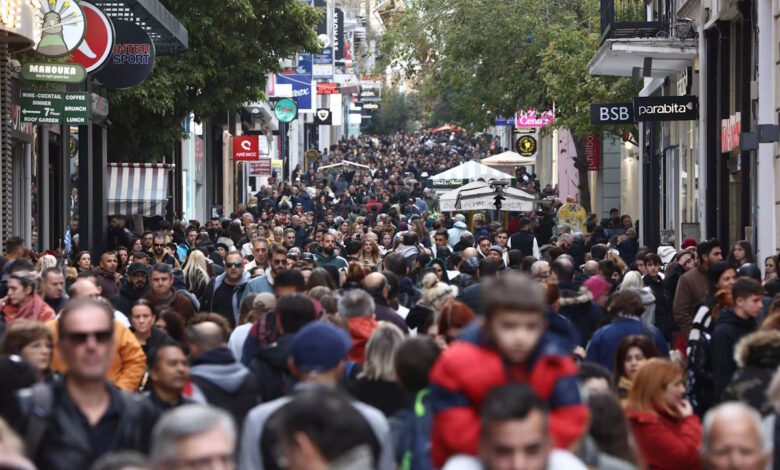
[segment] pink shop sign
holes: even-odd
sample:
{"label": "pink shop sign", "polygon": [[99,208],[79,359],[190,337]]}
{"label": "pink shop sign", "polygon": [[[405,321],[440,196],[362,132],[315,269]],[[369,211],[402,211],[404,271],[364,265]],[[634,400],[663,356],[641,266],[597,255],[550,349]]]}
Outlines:
{"label": "pink shop sign", "polygon": [[551,109],[543,112],[539,112],[533,108],[526,111],[518,111],[515,116],[516,127],[521,128],[540,128],[548,126],[552,124],[555,118],[555,114]]}

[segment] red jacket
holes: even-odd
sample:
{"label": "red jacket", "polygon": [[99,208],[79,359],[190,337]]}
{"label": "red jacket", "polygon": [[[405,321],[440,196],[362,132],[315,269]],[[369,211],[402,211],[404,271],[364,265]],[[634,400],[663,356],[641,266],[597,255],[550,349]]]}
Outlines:
{"label": "red jacket", "polygon": [[567,448],[585,433],[589,414],[580,397],[576,365],[563,348],[547,335],[543,336],[527,364],[519,366],[509,366],[495,349],[487,344],[481,329],[469,327],[464,337],[468,340],[455,342],[439,358],[430,372],[431,400],[434,416],[432,435],[432,457],[435,468],[441,467],[450,456],[457,454],[477,455],[480,430],[479,409],[489,390],[510,382],[526,382],[549,406],[549,428],[556,447]]}
{"label": "red jacket", "polygon": [[700,450],[702,439],[702,429],[698,416],[692,415],[681,419],[644,411],[629,411],[628,416],[642,459],[647,463],[648,467],[657,470],[675,470],[680,469],[697,470],[701,468],[700,455]]}

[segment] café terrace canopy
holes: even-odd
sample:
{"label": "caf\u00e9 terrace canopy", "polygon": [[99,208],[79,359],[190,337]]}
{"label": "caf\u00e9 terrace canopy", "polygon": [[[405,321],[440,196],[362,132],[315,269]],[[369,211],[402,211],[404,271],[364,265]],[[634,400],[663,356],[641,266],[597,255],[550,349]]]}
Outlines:
{"label": "caf\u00e9 terrace canopy", "polygon": [[472,160],[433,176],[428,179],[436,186],[438,182],[444,182],[454,180],[467,180],[471,182],[481,179],[488,181],[494,179],[510,182],[513,176]]}
{"label": "caf\u00e9 terrace canopy", "polygon": [[482,159],[480,163],[491,166],[499,166],[506,167],[515,166],[536,165],[536,157],[525,157],[513,151],[505,151],[505,152]]}
{"label": "caf\u00e9 terrace canopy", "polygon": [[[439,200],[440,210],[446,212],[480,210],[495,210],[495,199],[496,193],[489,183],[479,180],[465,185],[441,196]],[[508,187],[503,190],[502,212],[522,212],[533,211],[535,199],[533,195],[512,187]]]}

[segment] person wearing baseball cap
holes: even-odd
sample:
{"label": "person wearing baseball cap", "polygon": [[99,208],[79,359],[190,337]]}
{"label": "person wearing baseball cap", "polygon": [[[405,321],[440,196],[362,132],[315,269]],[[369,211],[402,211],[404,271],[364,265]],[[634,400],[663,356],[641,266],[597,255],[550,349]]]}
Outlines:
{"label": "person wearing baseball cap", "polygon": [[119,289],[117,293],[109,298],[115,309],[121,312],[130,319],[132,307],[148,290],[148,285],[149,267],[146,263],[135,261],[127,269],[125,278],[121,279]]}
{"label": "person wearing baseball cap", "polygon": [[[293,341],[292,354],[290,358],[290,369],[298,381],[289,395],[259,405],[250,411],[244,422],[239,455],[239,469],[264,469],[264,456],[278,455],[278,436],[269,434],[277,432],[265,424],[277,411],[292,400],[297,393],[322,387],[335,389],[344,375],[347,354],[352,347],[352,342],[348,334],[340,328],[326,322],[316,321],[308,324],[299,330]],[[381,448],[377,470],[391,470],[396,468],[388,422],[382,413],[374,407],[356,401],[351,403],[368,422]]]}

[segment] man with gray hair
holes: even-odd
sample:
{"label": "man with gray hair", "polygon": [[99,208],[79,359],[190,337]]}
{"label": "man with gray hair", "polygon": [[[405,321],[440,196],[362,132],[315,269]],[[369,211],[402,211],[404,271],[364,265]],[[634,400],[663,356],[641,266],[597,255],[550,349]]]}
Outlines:
{"label": "man with gray hair", "polygon": [[531,274],[532,278],[540,280],[547,280],[550,276],[550,264],[546,261],[541,260],[533,263],[531,267]]}
{"label": "man with gray hair", "polygon": [[763,435],[761,416],[756,410],[740,402],[726,402],[708,411],[703,420],[702,463],[706,470],[765,470],[772,460],[772,442]]}
{"label": "man with gray hair", "polygon": [[231,469],[235,468],[236,431],[232,418],[226,412],[207,405],[190,404],[179,407],[163,415],[153,429],[150,459],[154,470],[172,470],[184,468],[194,468]]}
{"label": "man with gray hair", "polygon": [[365,357],[365,352],[366,346],[371,335],[377,326],[377,322],[375,318],[375,303],[371,295],[361,289],[353,289],[345,292],[338,301],[338,311],[340,315],[347,319],[349,333],[353,342],[353,347],[348,355],[348,359],[356,363],[363,364]]}

